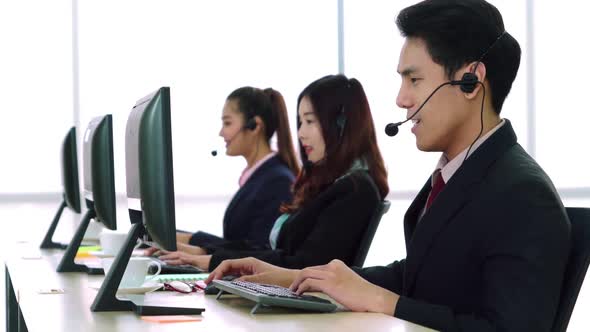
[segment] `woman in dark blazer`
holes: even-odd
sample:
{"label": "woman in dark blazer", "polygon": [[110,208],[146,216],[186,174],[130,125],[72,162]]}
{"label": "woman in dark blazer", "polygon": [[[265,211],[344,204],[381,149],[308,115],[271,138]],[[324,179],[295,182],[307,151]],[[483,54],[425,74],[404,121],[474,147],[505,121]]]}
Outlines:
{"label": "woman in dark blazer", "polygon": [[[263,90],[251,87],[243,87],[234,91],[227,97],[222,114],[222,127],[220,134],[226,143],[226,154],[230,156],[242,156],[247,160],[247,166],[239,180],[240,188],[232,199],[225,212],[223,223],[223,238],[201,231],[194,233],[178,232],[177,237],[180,248],[191,248],[186,245],[203,246],[220,245],[229,241],[242,241],[255,248],[268,248],[268,237],[274,222],[280,214],[279,207],[292,199],[292,186],[299,167],[294,151],[284,99],[279,92],[270,88]],[[272,152],[269,141],[276,131],[278,151]]]}
{"label": "woman in dark blazer", "polygon": [[377,146],[375,131],[367,99],[361,84],[355,79],[349,79],[342,75],[324,77],[314,82],[304,89],[298,99],[298,114],[297,118],[301,157],[305,166],[295,182],[293,200],[288,204],[283,204],[281,208],[282,215],[275,221],[268,240],[271,248],[263,250],[253,247],[244,241],[237,241],[201,246],[202,255],[195,255],[185,251],[166,253],[159,257],[171,264],[191,264],[206,270],[211,270],[226,259],[253,256],[276,265],[291,268],[299,268],[326,263],[336,258],[351,263],[358,249],[361,237],[382,199],[388,192],[387,177],[380,152]]}

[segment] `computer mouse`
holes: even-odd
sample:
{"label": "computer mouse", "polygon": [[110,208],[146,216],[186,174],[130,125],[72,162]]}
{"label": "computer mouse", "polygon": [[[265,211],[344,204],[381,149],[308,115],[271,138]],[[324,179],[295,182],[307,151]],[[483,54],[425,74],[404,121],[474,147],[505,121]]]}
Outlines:
{"label": "computer mouse", "polygon": [[[206,295],[215,295],[219,293],[219,289],[218,289],[211,283],[210,283],[205,287],[204,291]],[[231,281],[235,279],[239,277],[238,276],[232,275],[227,275],[223,277],[220,280]]]}
{"label": "computer mouse", "polygon": [[191,286],[184,282],[174,280],[176,281],[170,281],[169,284],[172,287],[180,291],[188,293],[192,291],[192,290]]}
{"label": "computer mouse", "polygon": [[210,283],[205,287],[204,292],[207,295],[215,295],[219,293],[219,289],[215,287],[212,283]]}
{"label": "computer mouse", "polygon": [[228,281],[233,281],[233,280],[238,278],[238,276],[232,275],[226,275],[221,278],[221,280]]}

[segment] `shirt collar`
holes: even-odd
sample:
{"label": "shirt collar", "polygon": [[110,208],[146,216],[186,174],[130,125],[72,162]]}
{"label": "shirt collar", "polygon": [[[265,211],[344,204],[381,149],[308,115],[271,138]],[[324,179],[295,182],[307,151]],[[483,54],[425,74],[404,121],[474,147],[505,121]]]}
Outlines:
{"label": "shirt collar", "polygon": [[252,167],[244,169],[239,179],[239,186],[242,187],[248,180],[255,171],[263,164],[268,160],[275,156],[278,152],[273,151],[255,163]]}
{"label": "shirt collar", "polygon": [[[469,147],[460,152],[456,157],[449,161],[447,157],[443,153],[440,158],[436,166],[436,170],[440,169],[444,182],[447,183],[450,179],[460,167],[464,161],[466,153]],[[506,121],[503,118],[498,125],[493,128],[474,143],[469,152],[469,157],[494,133],[505,124]]]}

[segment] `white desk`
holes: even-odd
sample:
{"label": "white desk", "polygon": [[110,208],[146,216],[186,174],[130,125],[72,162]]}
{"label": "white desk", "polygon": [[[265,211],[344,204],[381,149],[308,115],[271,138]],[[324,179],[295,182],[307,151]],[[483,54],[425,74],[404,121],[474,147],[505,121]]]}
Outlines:
{"label": "white desk", "polygon": [[[91,276],[81,273],[56,273],[55,269],[61,257],[61,250],[42,250],[40,259],[22,259],[17,251],[6,260],[6,267],[23,317],[29,332],[64,331],[174,331],[279,331],[283,332],[302,331],[432,331],[426,328],[382,314],[341,312],[324,314],[318,313],[297,313],[280,309],[273,309],[269,312],[253,315],[249,313],[254,304],[247,300],[228,295],[220,300],[216,300],[214,296],[207,296],[202,293],[184,294],[168,292],[156,292],[145,295],[145,303],[156,303],[161,305],[194,306],[207,308],[200,322],[174,323],[155,323],[143,321],[132,312],[108,312],[92,313],[90,307],[98,291],[89,286],[102,282],[103,276]],[[60,288],[65,290],[65,294],[39,294],[38,289]],[[16,308],[7,306],[8,311]]]}

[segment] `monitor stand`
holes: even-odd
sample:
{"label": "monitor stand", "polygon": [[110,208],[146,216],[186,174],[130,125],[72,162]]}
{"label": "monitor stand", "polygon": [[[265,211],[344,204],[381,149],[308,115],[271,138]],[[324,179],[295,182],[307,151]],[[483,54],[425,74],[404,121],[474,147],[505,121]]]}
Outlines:
{"label": "monitor stand", "polygon": [[87,211],[78,227],[76,232],[66,249],[66,250],[56,270],[58,272],[88,272],[88,268],[86,265],[80,264],[75,263],[74,259],[82,242],[85,233],[92,218],[96,216],[95,210],[91,208]]}
{"label": "monitor stand", "polygon": [[67,205],[65,199],[63,199],[61,204],[42,242],[40,246],[41,249],[67,249],[67,244],[58,243],[53,241],[52,239],[58,223],[64,209]]}
{"label": "monitor stand", "polygon": [[141,237],[145,234],[145,229],[142,223],[135,223],[130,230],[123,246],[115,258],[110,269],[106,275],[104,280],[91,306],[91,311],[95,312],[114,311],[133,311],[140,315],[193,315],[200,314],[206,309],[202,308],[141,305],[143,296],[139,297],[136,301],[130,300],[121,300],[116,297],[116,293],[120,285],[124,273],[137,241]]}

